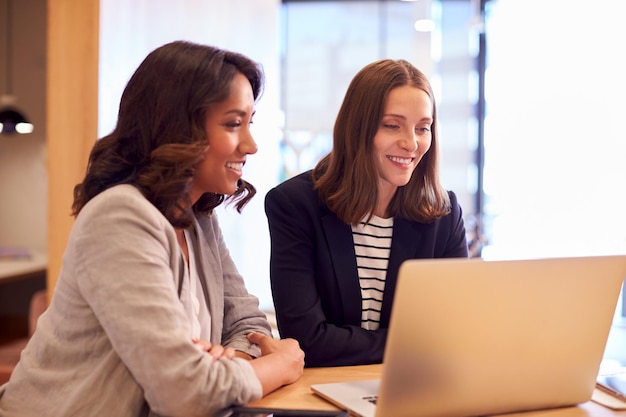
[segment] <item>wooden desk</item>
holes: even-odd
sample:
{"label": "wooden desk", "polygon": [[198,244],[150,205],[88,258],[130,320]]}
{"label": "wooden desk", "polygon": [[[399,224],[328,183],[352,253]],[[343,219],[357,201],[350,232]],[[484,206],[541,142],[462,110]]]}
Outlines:
{"label": "wooden desk", "polygon": [[[354,380],[379,378],[381,373],[382,365],[366,365],[362,366],[326,368],[309,368],[305,369],[303,376],[296,382],[271,393],[264,398],[248,405],[258,407],[297,409],[336,410],[336,407],[312,393],[309,386],[316,383],[336,382]],[[626,416],[626,411],[615,411],[593,402],[589,402],[575,407],[510,414],[506,414],[506,417],[605,417]]]}

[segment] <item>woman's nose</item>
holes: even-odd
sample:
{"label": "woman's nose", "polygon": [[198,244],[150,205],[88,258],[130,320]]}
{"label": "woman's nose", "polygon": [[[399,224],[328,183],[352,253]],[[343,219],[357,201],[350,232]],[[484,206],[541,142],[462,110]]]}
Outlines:
{"label": "woman's nose", "polygon": [[258,151],[258,147],[250,130],[246,130],[248,131],[243,135],[240,145],[240,149],[243,153],[248,154],[254,154]]}
{"label": "woman's nose", "polygon": [[418,137],[416,133],[407,133],[403,139],[402,140],[402,145],[401,143],[402,148],[408,151],[409,152],[415,152],[418,150],[419,144]]}

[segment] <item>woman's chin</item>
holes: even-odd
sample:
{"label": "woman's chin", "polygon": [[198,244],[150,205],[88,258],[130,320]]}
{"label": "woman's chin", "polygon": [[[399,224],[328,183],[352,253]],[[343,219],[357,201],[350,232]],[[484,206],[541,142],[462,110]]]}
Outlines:
{"label": "woman's chin", "polygon": [[223,192],[221,193],[228,196],[232,195],[236,192],[238,188],[236,184],[232,187],[230,187]]}

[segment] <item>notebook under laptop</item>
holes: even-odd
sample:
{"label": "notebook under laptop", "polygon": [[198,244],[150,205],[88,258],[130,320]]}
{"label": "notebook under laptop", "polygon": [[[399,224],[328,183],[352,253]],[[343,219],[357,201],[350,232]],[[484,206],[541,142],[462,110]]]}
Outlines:
{"label": "notebook under laptop", "polygon": [[[400,270],[380,380],[318,384],[310,387],[315,393],[360,417],[476,416],[573,405],[588,401],[593,392],[626,269],[626,256],[596,256],[590,257],[497,261],[469,260],[465,259],[405,261]],[[377,395],[376,406],[371,400]]]}

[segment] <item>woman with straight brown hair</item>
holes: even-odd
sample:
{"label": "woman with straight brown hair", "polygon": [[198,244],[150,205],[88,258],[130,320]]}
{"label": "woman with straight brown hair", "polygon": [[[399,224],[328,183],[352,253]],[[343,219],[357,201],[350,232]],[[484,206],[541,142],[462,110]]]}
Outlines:
{"label": "woman with straight brown hair", "polygon": [[398,270],[403,261],[413,258],[469,257],[462,212],[454,193],[444,189],[440,183],[436,106],[431,86],[425,75],[407,61],[386,59],[367,64],[351,81],[335,122],[332,151],[311,170],[286,181],[268,192],[265,204],[271,238],[270,277],[280,336],[296,338],[305,352],[305,366],[335,366],[377,363],[382,361]]}

